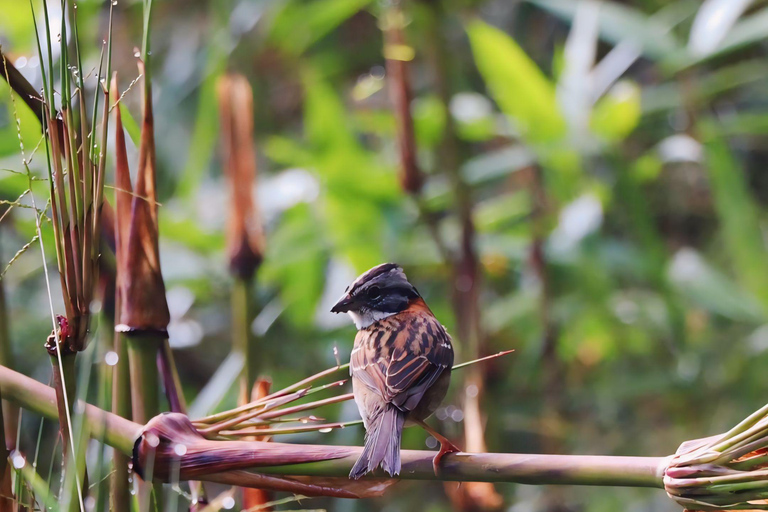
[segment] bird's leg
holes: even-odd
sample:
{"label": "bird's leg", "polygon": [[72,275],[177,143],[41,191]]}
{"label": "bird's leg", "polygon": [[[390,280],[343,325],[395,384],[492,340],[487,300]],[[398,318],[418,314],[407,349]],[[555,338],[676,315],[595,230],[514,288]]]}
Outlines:
{"label": "bird's leg", "polygon": [[418,424],[440,443],[440,449],[433,459],[433,469],[436,476],[439,476],[439,470],[440,462],[445,454],[461,452],[461,449],[454,444],[449,440],[428,425],[422,420],[415,422]]}

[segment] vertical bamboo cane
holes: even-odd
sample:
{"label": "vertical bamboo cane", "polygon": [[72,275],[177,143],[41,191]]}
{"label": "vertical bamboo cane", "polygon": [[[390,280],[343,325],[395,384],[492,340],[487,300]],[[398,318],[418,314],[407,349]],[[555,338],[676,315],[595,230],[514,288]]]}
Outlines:
{"label": "vertical bamboo cane", "polygon": [[[11,418],[11,411],[18,413],[18,408],[2,399],[2,407],[0,407],[0,512],[11,512],[14,507],[11,466],[9,460],[8,438],[12,439],[11,446],[15,445],[16,422]],[[10,339],[4,287],[4,282],[0,278],[0,365],[9,367],[10,353]],[[13,421],[13,425],[8,424]]]}
{"label": "vertical bamboo cane", "polygon": [[[113,368],[112,393],[112,413],[125,418],[131,418],[132,408],[128,354],[126,341],[121,334],[115,332],[114,350],[119,358]],[[128,466],[130,462],[130,458],[124,454],[116,451],[114,455],[113,466],[113,472],[110,489],[112,509],[116,512],[130,512],[130,495]],[[119,305],[115,308],[119,312]]]}

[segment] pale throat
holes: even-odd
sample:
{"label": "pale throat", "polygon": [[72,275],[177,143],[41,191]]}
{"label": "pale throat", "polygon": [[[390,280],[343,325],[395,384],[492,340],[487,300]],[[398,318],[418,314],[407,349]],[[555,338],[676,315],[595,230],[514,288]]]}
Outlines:
{"label": "pale throat", "polygon": [[397,313],[389,312],[385,312],[373,310],[366,310],[364,311],[348,311],[349,314],[358,330],[366,328],[378,321],[393,315]]}

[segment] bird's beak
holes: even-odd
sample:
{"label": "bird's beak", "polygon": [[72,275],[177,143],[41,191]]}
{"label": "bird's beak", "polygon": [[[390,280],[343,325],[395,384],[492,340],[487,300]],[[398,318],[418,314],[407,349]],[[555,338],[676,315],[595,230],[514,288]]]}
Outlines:
{"label": "bird's beak", "polygon": [[342,313],[350,311],[354,306],[355,301],[349,294],[345,294],[331,309],[331,313]]}

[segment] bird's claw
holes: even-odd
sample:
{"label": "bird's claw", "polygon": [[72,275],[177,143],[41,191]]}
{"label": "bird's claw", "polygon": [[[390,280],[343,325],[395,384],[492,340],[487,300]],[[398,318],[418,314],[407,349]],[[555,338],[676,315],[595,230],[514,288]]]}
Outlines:
{"label": "bird's claw", "polygon": [[461,449],[447,439],[447,438],[437,439],[440,443],[440,449],[433,459],[433,468],[435,476],[440,476],[440,464],[444,456],[451,453],[456,453],[461,452]]}

